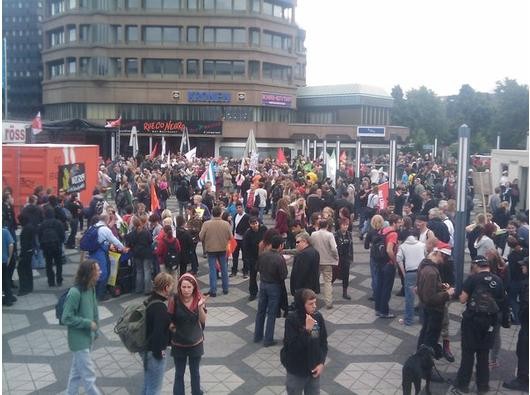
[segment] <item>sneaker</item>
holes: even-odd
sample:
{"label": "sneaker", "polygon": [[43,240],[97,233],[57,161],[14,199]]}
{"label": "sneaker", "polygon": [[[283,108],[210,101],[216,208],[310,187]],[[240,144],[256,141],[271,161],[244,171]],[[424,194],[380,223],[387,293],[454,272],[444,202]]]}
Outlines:
{"label": "sneaker", "polygon": [[395,315],[391,313],[387,313],[389,314],[380,314],[379,317],[382,318],[387,319],[391,319],[395,318]]}
{"label": "sneaker", "polygon": [[256,296],[254,295],[250,295],[248,299],[249,301],[253,301],[256,300]]}
{"label": "sneaker", "polygon": [[503,387],[509,389],[513,390],[520,391],[528,392],[529,387],[527,382],[526,384],[517,378],[514,379],[508,382],[503,382]]}
{"label": "sneaker", "polygon": [[211,292],[207,292],[205,295],[210,297],[214,297],[213,298],[217,296],[216,293]]}
{"label": "sneaker", "polygon": [[243,274],[243,279],[247,279],[250,277],[246,274]]}
{"label": "sneaker", "polygon": [[231,277],[236,277],[237,275],[237,273],[233,273],[233,272],[229,274],[229,277],[233,278]]}
{"label": "sneaker", "polygon": [[269,342],[264,342],[263,345],[265,347],[269,347],[277,345],[278,343],[278,342],[274,340]]}
{"label": "sneaker", "polygon": [[226,295],[230,292],[227,290],[223,290],[223,294]]}

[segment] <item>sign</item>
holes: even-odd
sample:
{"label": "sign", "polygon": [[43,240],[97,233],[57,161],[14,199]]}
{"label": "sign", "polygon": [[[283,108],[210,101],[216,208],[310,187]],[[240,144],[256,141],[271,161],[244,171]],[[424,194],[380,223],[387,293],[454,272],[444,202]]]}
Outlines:
{"label": "sign", "polygon": [[379,209],[384,209],[388,208],[389,190],[389,184],[390,183],[386,182],[381,184],[378,187],[379,205]]}
{"label": "sign", "polygon": [[492,186],[491,177],[491,172],[473,172],[472,175],[474,191],[476,193],[484,195],[491,195],[494,191]]}
{"label": "sign", "polygon": [[156,135],[160,134],[169,135],[181,135],[186,127],[190,135],[222,135],[222,121],[191,121],[169,120],[122,120],[121,125],[122,132],[125,130],[132,130],[133,127],[136,127],[138,134],[151,134]]}
{"label": "sign", "polygon": [[27,124],[19,122],[7,122],[7,121],[3,123],[2,143],[6,144],[11,144],[15,143],[22,144],[26,142],[26,130]]}
{"label": "sign", "polygon": [[266,92],[262,93],[262,105],[266,106],[283,107],[291,107],[292,100],[292,96],[270,93],[264,93]]}
{"label": "sign", "polygon": [[231,92],[203,91],[188,91],[187,94],[188,102],[204,102],[211,103],[209,102],[220,103],[225,103],[231,101]]}
{"label": "sign", "polygon": [[75,164],[70,164],[59,166],[58,174],[59,190],[63,190],[68,193],[74,192],[78,192],[86,189],[86,180],[85,163],[73,163]]}
{"label": "sign", "polygon": [[385,127],[374,127],[362,126],[358,126],[357,129],[357,137],[385,137]]}

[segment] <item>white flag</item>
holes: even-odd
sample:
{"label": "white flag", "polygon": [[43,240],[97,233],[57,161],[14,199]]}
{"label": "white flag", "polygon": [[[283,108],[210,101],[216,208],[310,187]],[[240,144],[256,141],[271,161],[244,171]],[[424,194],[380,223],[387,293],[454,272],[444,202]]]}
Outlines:
{"label": "white flag", "polygon": [[195,147],[192,149],[184,155],[188,161],[192,161],[196,156],[196,147]]}

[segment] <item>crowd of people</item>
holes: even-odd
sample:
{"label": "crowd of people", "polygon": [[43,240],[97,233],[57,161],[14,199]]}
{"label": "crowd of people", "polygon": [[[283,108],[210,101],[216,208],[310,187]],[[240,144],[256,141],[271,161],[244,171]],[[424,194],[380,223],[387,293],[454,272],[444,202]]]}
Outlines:
{"label": "crowd of people", "polygon": [[[167,308],[151,302],[148,317],[148,332],[157,334],[144,358],[146,382],[144,393],[158,393],[161,387],[166,346],[171,345],[176,368],[174,394],[184,394],[183,376],[187,359],[192,376],[192,394],[201,394],[199,369],[208,298],[218,297],[218,279],[224,295],[230,293],[230,279],[239,275],[248,280],[248,300],[259,299],[253,340],[266,347],[276,344],[274,334],[275,320],[283,315],[287,317],[281,362],[287,367],[287,393],[316,393],[327,352],[327,336],[324,320],[316,310],[316,295],[321,293],[324,309],[334,309],[332,285],[338,278],[342,284],[342,299],[351,300],[348,292],[350,267],[355,262],[354,237],[359,237],[370,252],[370,271],[374,314],[381,319],[394,319],[398,313],[401,325],[417,325],[419,315],[422,327],[417,344],[431,347],[435,357],[455,361],[450,345],[448,305],[455,296],[455,266],[452,258],[455,234],[456,163],[439,164],[428,156],[399,153],[397,163],[398,181],[389,202],[382,202],[378,188],[389,179],[381,167],[364,165],[357,176],[352,162],[341,161],[334,178],[326,176],[323,162],[298,156],[290,163],[278,163],[270,158],[252,164],[231,159],[195,158],[189,161],[183,155],[157,159],[123,158],[99,165],[98,184],[89,203],[85,208],[76,194],[61,191],[57,194],[38,186],[16,217],[10,187],[3,192],[3,305],[16,303],[11,276],[18,267],[20,296],[33,291],[32,264],[43,253],[49,287],[61,286],[65,249],[75,249],[83,227],[95,230],[98,248],[88,252],[76,276],[81,294],[92,287],[98,302],[110,298],[108,279],[110,274],[109,251],[121,252],[125,263],[131,262],[134,279],[130,285],[132,291],[154,300],[169,301]],[[528,213],[516,212],[519,194],[516,180],[510,182],[504,173],[486,208],[471,221],[473,206],[473,180],[468,180],[467,242],[472,263],[459,300],[467,306],[462,318],[462,362],[454,385],[464,393],[468,389],[475,353],[477,360],[477,390],[488,391],[489,369],[497,367],[502,326],[521,325],[517,354],[520,363],[517,378],[505,383],[508,388],[528,388],[528,258]],[[197,253],[207,259],[209,291],[203,296],[196,278],[200,268]],[[395,297],[405,297],[404,312],[389,310],[396,273],[402,285]],[[489,291],[491,311],[475,311],[475,305],[486,305],[480,298]],[[84,329],[96,332],[98,321],[92,312]],[[74,356],[74,365],[90,368],[86,355]],[[79,386],[79,373],[72,367],[69,388]],[[179,212],[170,212],[166,203],[174,195]],[[214,180],[202,175],[214,161]],[[299,361],[302,349],[307,349],[310,361]],[[85,390],[96,388],[87,380]],[[71,326],[81,329],[73,318]],[[19,242],[15,233],[20,226]],[[284,285],[289,276],[289,289]]]}

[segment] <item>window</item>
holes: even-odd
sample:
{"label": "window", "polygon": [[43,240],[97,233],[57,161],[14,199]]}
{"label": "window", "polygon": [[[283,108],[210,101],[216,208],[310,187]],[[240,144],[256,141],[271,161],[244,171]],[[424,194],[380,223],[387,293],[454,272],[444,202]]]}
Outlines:
{"label": "window", "polygon": [[263,3],[263,13],[267,15],[272,15],[273,13],[273,4],[265,1]]}
{"label": "window", "polygon": [[70,75],[75,75],[76,73],[76,59],[74,58],[67,58],[67,73]]}
{"label": "window", "polygon": [[182,60],[178,59],[143,59],[142,64],[143,73],[145,77],[162,77],[165,75],[178,75],[182,74]]}
{"label": "window", "polygon": [[122,72],[121,62],[121,58],[110,58],[109,71],[109,75],[114,76],[120,76]]}
{"label": "window", "polygon": [[231,5],[232,0],[216,0],[216,9],[219,10],[230,10],[232,7],[232,3]]}
{"label": "window", "polygon": [[252,79],[259,79],[260,66],[260,62],[258,61],[249,61],[249,78]]}
{"label": "window", "polygon": [[236,79],[243,78],[245,74],[245,61],[218,60],[203,60],[203,75],[207,76],[211,76],[223,78],[229,78]]}
{"label": "window", "polygon": [[187,76],[194,76],[198,77],[199,75],[199,61],[195,59],[188,59],[187,62],[186,70]]}
{"label": "window", "polygon": [[190,43],[198,43],[198,36],[199,28],[197,27],[188,27],[187,30],[187,42]]}
{"label": "window", "polygon": [[203,8],[206,10],[214,10],[215,8],[215,0],[203,0]]}
{"label": "window", "polygon": [[69,7],[67,8],[72,9],[76,9],[77,7],[76,0],[69,0]]}
{"label": "window", "polygon": [[208,60],[204,60],[203,63],[203,75],[207,76],[208,75],[214,75],[215,73],[215,61]]}
{"label": "window", "polygon": [[125,61],[125,71],[126,75],[135,76],[138,74],[138,60],[135,58],[126,58]]}
{"label": "window", "polygon": [[76,35],[76,29],[75,25],[69,25],[67,26],[68,34],[68,42],[75,42],[77,38]]}
{"label": "window", "polygon": [[245,29],[237,28],[220,28],[204,27],[204,43],[229,44],[242,44],[246,43],[246,34]]}
{"label": "window", "polygon": [[181,75],[182,73],[182,61],[178,59],[165,59],[163,62],[163,74],[168,75]]}
{"label": "window", "polygon": [[269,47],[276,49],[287,51],[291,52],[292,48],[292,40],[290,36],[283,35],[268,31],[264,31],[263,36],[263,45]]}
{"label": "window", "polygon": [[138,40],[138,27],[136,26],[128,25],[130,26],[126,26],[126,41],[129,42],[137,42]]}
{"label": "window", "polygon": [[242,44],[246,43],[246,36],[245,29],[233,29],[233,43]]}
{"label": "window", "polygon": [[79,28],[79,38],[80,42],[88,42],[89,40],[89,36],[90,26],[88,25],[80,25]]}
{"label": "window", "polygon": [[260,34],[259,30],[255,29],[250,29],[250,45],[254,47],[259,47],[260,43]]}
{"label": "window", "polygon": [[163,32],[163,42],[166,43],[176,43],[180,42],[180,32],[181,28],[179,27],[164,27]]}
{"label": "window", "polygon": [[60,77],[64,75],[64,64],[62,60],[54,62],[51,62],[48,64],[49,68],[49,75],[51,79]]}
{"label": "window", "polygon": [[247,8],[247,0],[233,0],[233,9],[237,11],[245,11]]}
{"label": "window", "polygon": [[239,78],[240,78],[244,77],[245,73],[245,62],[243,61],[234,61],[233,64],[233,73],[234,77]]}
{"label": "window", "polygon": [[147,26],[145,27],[144,28],[144,34],[143,41],[147,43],[161,43],[162,41],[162,28],[157,26]]}
{"label": "window", "polygon": [[204,28],[204,35],[203,42],[206,43],[214,43],[215,41],[215,29],[213,28]]}
{"label": "window", "polygon": [[110,38],[110,43],[115,44],[120,43],[122,39],[122,27],[119,25],[111,25],[110,28],[110,35],[109,40]]}
{"label": "window", "polygon": [[264,62],[263,65],[263,78],[271,79],[275,81],[291,81],[292,68],[289,66],[275,64]]}
{"label": "window", "polygon": [[140,0],[125,0],[126,8],[129,9],[137,9],[141,8],[141,5]]}
{"label": "window", "polygon": [[64,32],[62,28],[61,29],[55,30],[48,33],[49,41],[49,47],[51,48],[65,44],[64,43]]}
{"label": "window", "polygon": [[218,28],[216,29],[216,33],[215,42],[218,43],[231,43],[231,29],[223,28]]}
{"label": "window", "polygon": [[187,6],[188,10],[195,10],[195,12],[198,8],[198,0],[187,0]]}
{"label": "window", "polygon": [[145,2],[145,8],[148,9],[162,9],[162,0],[144,0]]}
{"label": "window", "polygon": [[181,7],[181,0],[164,0],[163,7],[165,9],[180,9]]}
{"label": "window", "polygon": [[[49,10],[49,14],[50,16],[54,16],[63,13],[65,5],[63,1],[61,0],[51,0],[50,3]],[[20,6],[21,4],[20,2],[19,4],[19,8],[23,8]]]}

